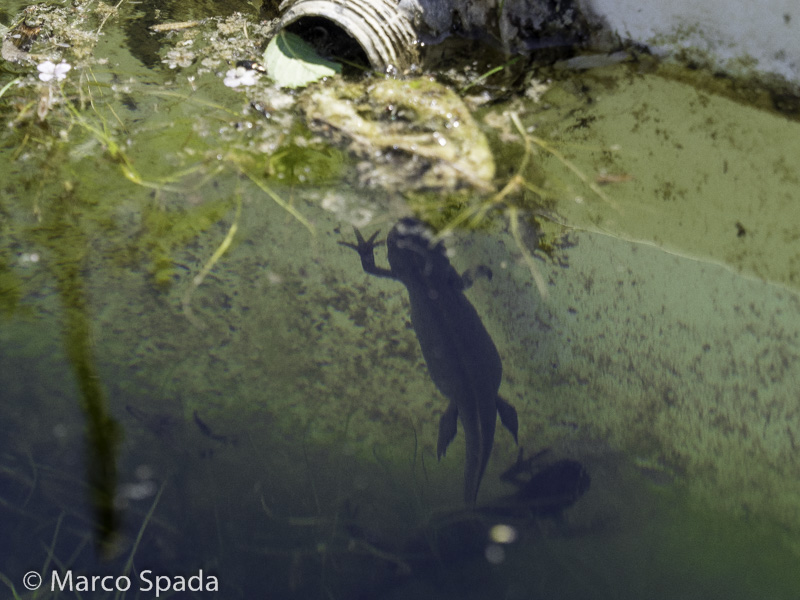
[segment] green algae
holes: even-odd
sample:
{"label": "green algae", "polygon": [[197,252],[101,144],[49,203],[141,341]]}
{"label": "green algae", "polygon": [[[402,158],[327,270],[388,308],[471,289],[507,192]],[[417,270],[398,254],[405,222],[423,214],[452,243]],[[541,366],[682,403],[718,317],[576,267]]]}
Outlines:
{"label": "green algae", "polygon": [[[20,436],[38,440],[52,427],[47,404],[74,402],[73,384],[46,340],[67,321],[75,325],[73,363],[107,384],[111,412],[125,416],[125,404],[184,418],[175,444],[129,422],[137,447],[157,444],[168,454],[194,451],[198,437],[218,452],[232,471],[255,461],[246,477],[295,488],[300,446],[341,460],[353,471],[342,487],[355,498],[367,488],[383,501],[419,505],[420,513],[451,503],[460,484],[463,448],[460,436],[447,460],[435,462],[436,418],[445,405],[425,373],[401,286],[365,277],[353,257],[335,244],[349,235],[349,222],[386,231],[395,217],[412,209],[445,229],[459,218],[487,234],[469,237],[458,231],[446,240],[459,270],[486,263],[496,272],[493,283],[479,282],[468,292],[504,356],[504,394],[519,408],[522,444],[531,449],[550,445],[590,461],[609,447],[683,490],[689,499],[667,516],[686,520],[674,533],[653,526],[665,560],[680,555],[684,539],[697,549],[684,555],[689,566],[704,554],[692,531],[710,537],[715,557],[697,568],[697,577],[727,577],[726,568],[752,558],[745,547],[775,545],[776,566],[798,553],[797,420],[797,220],[792,210],[797,126],[777,115],[628,65],[560,76],[538,103],[534,94],[482,108],[474,120],[497,166],[489,191],[399,193],[403,179],[387,194],[361,188],[357,160],[371,170],[368,152],[355,158],[306,127],[293,113],[296,99],[264,83],[241,93],[221,85],[229,61],[246,58],[245,17],[206,21],[191,31],[162,34],[158,71],[132,61],[111,25],[92,49],[114,51],[112,64],[78,68],[57,88],[42,87],[30,71],[1,97],[3,116],[13,126],[4,130],[0,281],[4,314],[3,347],[20,353],[13,364],[28,376],[3,374],[4,389],[37,396],[37,420],[22,424]],[[240,198],[242,213],[234,240],[192,297],[192,311],[204,328],[185,318],[182,299],[230,233],[234,200]],[[484,493],[503,493],[495,475],[517,452],[508,438],[498,435]],[[243,442],[240,448],[219,448],[192,424],[194,410],[217,431],[235,431]],[[58,289],[80,276],[81,314],[69,316],[57,307]],[[320,503],[340,501],[333,474],[308,465],[325,489]],[[534,290],[526,257],[543,271],[548,300]],[[263,184],[313,226],[315,236],[267,195]],[[754,562],[761,580],[791,577],[763,561]],[[201,499],[216,484],[210,475],[193,495]],[[522,245],[504,230],[514,214]],[[600,459],[592,472],[598,490],[605,474]],[[604,493],[625,499],[612,477]],[[536,231],[541,223],[552,229],[547,239]],[[624,501],[615,518],[631,515]],[[3,73],[0,86],[21,75]],[[214,35],[225,41],[202,47]]]}
{"label": "green algae", "polygon": [[430,78],[400,80],[378,78],[360,83],[336,80],[312,87],[301,99],[300,106],[313,129],[345,140],[352,152],[371,161],[371,172],[364,175],[368,185],[388,189],[433,189],[446,191],[466,186],[485,191],[489,188],[495,172],[495,165],[485,137],[466,106],[454,92]]}
{"label": "green algae", "polygon": [[310,147],[303,137],[299,137],[304,142],[285,145],[278,151],[270,155],[267,160],[266,171],[270,178],[275,178],[280,181],[282,185],[303,186],[318,186],[336,183],[341,177],[347,160],[338,149],[331,147]]}
{"label": "green algae", "polygon": [[[681,482],[697,505],[756,520],[763,509],[792,531],[797,520],[798,464],[792,457],[799,424],[794,404],[797,375],[793,367],[800,353],[797,341],[798,298],[791,292],[741,277],[717,265],[682,259],[647,245],[620,243],[608,235],[584,234],[573,239],[578,245],[566,252],[571,276],[563,276],[549,287],[550,299],[535,310],[514,299],[514,294],[530,295],[523,288],[512,291],[500,301],[520,312],[515,330],[502,333],[509,342],[504,371],[523,378],[518,384],[535,400],[522,405],[519,422],[527,422],[539,444],[568,443],[587,437],[611,443],[670,480]],[[546,278],[558,278],[559,269],[545,268]],[[516,369],[516,356],[525,356]]]}
{"label": "green algae", "polygon": [[60,196],[57,209],[48,214],[48,218],[33,232],[52,253],[52,269],[64,313],[64,342],[67,358],[72,367],[79,390],[80,404],[86,420],[87,476],[95,519],[96,540],[103,554],[113,554],[117,539],[120,517],[114,503],[117,483],[117,464],[121,439],[121,430],[117,421],[113,418],[105,390],[98,372],[91,336],[92,322],[83,274],[86,267],[88,239],[80,219],[75,219],[69,196]]}
{"label": "green algae", "polygon": [[562,166],[542,152],[542,168],[566,186],[554,211],[572,226],[658,246],[666,251],[696,259],[725,265],[738,272],[798,290],[800,283],[800,227],[793,204],[798,180],[788,158],[800,151],[800,126],[766,110],[755,108],[652,73],[637,73],[634,67],[620,65],[578,75],[563,85],[557,85],[542,98],[549,110],[527,120],[567,153],[577,165],[601,184],[613,203],[601,201],[585,187],[572,182]]}
{"label": "green algae", "polygon": [[[605,529],[605,534],[597,537],[584,533],[574,536],[559,536],[545,527],[522,538],[520,546],[508,550],[507,577],[522,589],[535,590],[544,597],[554,595],[564,598],[600,597],[701,598],[757,597],[762,595],[788,600],[795,597],[800,589],[796,580],[785,575],[793,569],[793,554],[781,540],[782,533],[774,528],[749,525],[713,510],[700,509],[692,504],[680,490],[659,488],[649,490],[645,480],[637,480],[629,475],[612,476],[621,493],[617,498],[594,497],[594,502],[604,506],[604,511],[594,515],[594,527]],[[590,515],[573,515],[568,519],[579,531]]]}
{"label": "green algae", "polygon": [[167,210],[158,206],[145,206],[142,211],[141,220],[142,231],[130,248],[131,253],[143,253],[150,266],[150,270],[154,283],[158,285],[166,285],[173,282],[178,268],[174,259],[176,250],[184,247],[213,225],[219,222],[231,207],[231,203],[227,198],[187,209]]}

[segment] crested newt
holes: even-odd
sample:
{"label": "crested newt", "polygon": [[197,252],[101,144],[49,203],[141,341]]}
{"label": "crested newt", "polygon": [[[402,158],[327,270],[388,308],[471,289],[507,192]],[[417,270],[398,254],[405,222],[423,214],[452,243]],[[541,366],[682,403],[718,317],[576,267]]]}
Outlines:
{"label": "crested newt", "polygon": [[474,506],[482,478],[492,450],[497,416],[517,441],[518,420],[515,408],[498,395],[502,374],[502,364],[498,351],[475,309],[464,294],[465,282],[450,263],[442,243],[432,244],[430,233],[422,222],[406,217],[395,225],[386,239],[389,270],[375,265],[374,248],[381,242],[375,242],[377,232],[367,239],[356,229],[357,244],[338,242],[357,251],[364,271],[373,275],[394,279],[404,284],[408,292],[411,309],[411,320],[430,375],[437,388],[448,398],[449,403],[440,420],[436,455],[440,460],[456,433],[459,419],[464,431],[466,447],[464,498],[467,504]]}

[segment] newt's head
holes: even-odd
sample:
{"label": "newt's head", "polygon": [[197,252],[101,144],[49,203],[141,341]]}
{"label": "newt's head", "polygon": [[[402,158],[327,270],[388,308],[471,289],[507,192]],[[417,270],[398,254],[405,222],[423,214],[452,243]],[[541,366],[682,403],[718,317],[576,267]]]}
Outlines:
{"label": "newt's head", "polygon": [[434,243],[432,232],[425,223],[412,218],[404,218],[397,223],[390,232],[387,238],[388,259],[394,276],[401,280],[420,277],[449,280],[453,269],[446,254],[446,249],[441,241]]}

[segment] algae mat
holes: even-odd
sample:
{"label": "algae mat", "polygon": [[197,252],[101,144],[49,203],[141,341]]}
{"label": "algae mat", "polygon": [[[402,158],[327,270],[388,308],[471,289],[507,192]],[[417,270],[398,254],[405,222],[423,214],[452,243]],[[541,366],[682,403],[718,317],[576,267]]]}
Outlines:
{"label": "algae mat", "polygon": [[[347,597],[348,561],[367,573],[387,566],[379,557],[353,552],[365,540],[390,550],[434,513],[460,507],[464,448],[462,434],[439,463],[435,451],[438,418],[446,404],[429,378],[409,320],[408,301],[400,284],[366,276],[353,252],[337,243],[353,239],[345,200],[351,199],[365,235],[388,227],[409,207],[383,193],[355,188],[355,162],[290,119],[293,97],[265,84],[262,99],[225,89],[223,75],[244,49],[236,31],[255,38],[254,24],[240,16],[206,23],[208,36],[225,42],[200,56],[200,33],[163,49],[161,71],[131,60],[109,22],[95,52],[120,57],[92,66],[92,88],[76,63],[60,90],[73,104],[55,102],[30,68],[23,86],[6,91],[7,119],[16,120],[16,108],[49,99],[46,129],[32,116],[6,132],[0,247],[6,296],[0,334],[2,528],[17,545],[0,570],[15,581],[32,565],[73,556],[92,538],[82,458],[86,453],[81,385],[107,400],[107,413],[125,432],[115,456],[120,506],[124,506],[123,564],[150,505],[153,517],[136,556],[176,573],[217,568],[227,597]],[[505,368],[501,393],[520,411],[520,444],[530,453],[550,446],[552,454],[580,459],[592,476],[592,490],[556,525],[532,523],[533,553],[510,549],[506,571],[484,562],[457,565],[454,576],[463,583],[473,571],[503,574],[491,594],[513,597],[509,569],[534,564],[551,583],[533,577],[517,584],[525,597],[675,597],[675,572],[707,598],[797,598],[797,584],[788,567],[797,559],[799,472],[796,449],[800,305],[786,257],[797,256],[784,202],[791,192],[791,171],[776,176],[774,169],[796,154],[792,123],[664,79],[620,67],[571,76],[554,85],[541,104],[519,98],[485,108],[510,133],[483,121],[495,151],[514,155],[497,165],[516,169],[522,150],[505,111],[514,113],[590,180],[606,201],[551,154],[540,152],[529,179],[554,193],[553,217],[594,232],[573,232],[540,263],[550,299],[541,300],[527,264],[499,212],[491,235],[459,233],[445,241],[458,271],[485,264],[495,272],[467,292],[497,344]],[[509,493],[497,477],[518,455],[511,436],[500,429],[481,490],[482,499]],[[99,572],[91,555],[74,561],[84,572]],[[90,88],[95,102],[80,109],[76,100]],[[721,564],[684,573],[710,556]],[[476,586],[462,597],[488,597],[490,591]],[[739,277],[742,271],[780,284]]]}
{"label": "algae mat", "polygon": [[[603,201],[593,191],[578,186],[561,196],[555,211],[571,226],[599,231],[629,240],[654,244],[667,251],[728,266],[738,272],[800,290],[800,183],[795,157],[800,156],[800,125],[768,110],[759,109],[658,75],[633,73],[630,66],[619,66],[590,72],[573,81],[554,86],[543,98],[545,109],[531,122],[545,130],[544,137],[558,141],[557,147],[581,169],[594,176],[609,201]],[[562,172],[564,181],[576,181],[552,156],[539,156],[545,170],[554,175]]]}

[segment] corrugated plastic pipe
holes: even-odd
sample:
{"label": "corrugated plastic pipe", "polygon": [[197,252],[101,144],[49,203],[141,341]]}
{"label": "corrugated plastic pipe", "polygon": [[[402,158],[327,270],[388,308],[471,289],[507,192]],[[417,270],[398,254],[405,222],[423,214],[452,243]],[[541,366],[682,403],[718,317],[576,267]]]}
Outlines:
{"label": "corrugated plastic pipe", "polygon": [[303,21],[324,19],[341,29],[361,47],[373,69],[393,74],[406,72],[414,67],[419,62],[419,48],[418,37],[410,14],[398,6],[400,0],[284,0],[279,7],[280,15],[280,28],[286,28]]}

